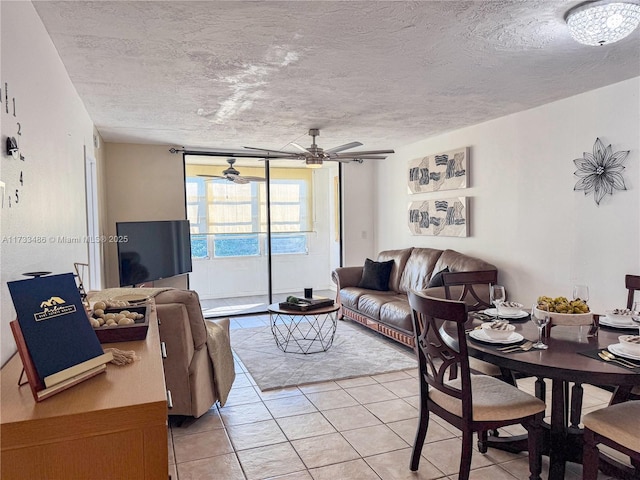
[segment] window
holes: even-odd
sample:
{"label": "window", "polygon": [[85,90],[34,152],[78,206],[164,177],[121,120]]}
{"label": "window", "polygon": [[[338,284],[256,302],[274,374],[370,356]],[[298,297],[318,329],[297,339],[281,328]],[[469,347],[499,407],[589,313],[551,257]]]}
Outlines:
{"label": "window", "polygon": [[[263,181],[244,184],[237,184],[222,178],[205,179],[196,175],[206,168],[208,174],[219,174],[215,169],[221,167],[187,165],[186,189],[187,193],[187,214],[191,223],[192,243],[192,254],[194,258],[256,256],[266,253],[267,213],[266,185]],[[305,168],[271,168],[270,198],[271,229],[272,235],[271,244],[272,254],[307,254],[307,234],[311,226],[311,172]],[[250,168],[242,168],[243,173]]]}

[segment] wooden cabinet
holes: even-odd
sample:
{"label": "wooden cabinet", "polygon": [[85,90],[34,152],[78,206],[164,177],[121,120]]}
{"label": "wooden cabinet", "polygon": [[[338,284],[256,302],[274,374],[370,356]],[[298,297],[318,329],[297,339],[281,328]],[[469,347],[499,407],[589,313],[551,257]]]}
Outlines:
{"label": "wooden cabinet", "polygon": [[154,304],[151,309],[148,333],[145,340],[108,344],[103,346],[135,351],[139,359],[130,365],[119,367],[109,363],[106,372],[38,403],[34,401],[28,385],[18,387],[17,383],[22,367],[19,356],[15,354],[0,371],[1,391],[0,418],[0,476],[3,480],[26,479],[73,480],[99,479],[128,480],[144,479],[155,480],[168,478],[167,401],[156,312]]}

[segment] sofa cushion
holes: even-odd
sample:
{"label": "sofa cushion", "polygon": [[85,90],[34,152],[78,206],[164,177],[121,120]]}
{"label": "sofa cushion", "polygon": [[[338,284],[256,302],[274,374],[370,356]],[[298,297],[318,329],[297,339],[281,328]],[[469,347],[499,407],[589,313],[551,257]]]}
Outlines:
{"label": "sofa cushion", "polygon": [[386,303],[393,300],[395,296],[395,292],[379,292],[371,291],[360,296],[358,303],[357,310],[362,314],[374,319],[378,320],[381,307]]}
{"label": "sofa cushion", "polygon": [[411,335],[413,331],[411,309],[405,296],[403,294],[402,298],[385,303],[381,306],[380,313],[380,322],[397,330],[402,331],[407,334]]}
{"label": "sofa cushion", "polygon": [[390,260],[382,262],[377,262],[367,258],[365,262],[361,279],[358,285],[358,287],[374,290],[383,291],[389,290],[389,278],[394,261]]}
{"label": "sofa cushion", "polygon": [[339,294],[340,302],[343,305],[352,309],[357,309],[358,305],[359,298],[364,294],[368,292],[367,290],[357,287],[347,287],[340,290]]}
{"label": "sofa cushion", "polygon": [[443,278],[443,274],[449,272],[449,268],[445,266],[445,268],[432,276],[428,284],[427,288],[440,287],[444,286]]}
{"label": "sofa cushion", "polygon": [[379,261],[383,261],[394,260],[394,264],[389,279],[389,289],[396,292],[400,291],[400,284],[402,275],[407,261],[413,250],[411,246],[410,248],[395,250],[388,250],[380,252],[377,259]]}
{"label": "sofa cushion", "polygon": [[427,248],[414,248],[406,263],[399,287],[397,291],[405,294],[410,290],[414,290],[418,291],[426,289],[435,266],[443,250]]}

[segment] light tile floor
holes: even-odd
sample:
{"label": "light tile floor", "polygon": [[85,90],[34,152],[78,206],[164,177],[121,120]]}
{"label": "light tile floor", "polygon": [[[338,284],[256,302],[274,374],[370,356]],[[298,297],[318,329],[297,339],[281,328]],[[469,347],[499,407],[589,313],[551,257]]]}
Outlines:
{"label": "light tile floor", "polygon": [[[227,402],[221,409],[217,404],[199,419],[189,419],[178,426],[172,421],[169,438],[171,479],[186,480],[248,480],[269,479],[292,480],[405,480],[456,479],[461,445],[458,431],[437,417],[432,416],[418,472],[411,472],[408,467],[417,421],[419,404],[417,370],[363,377],[271,391],[261,392],[238,358],[236,358],[236,379]],[[471,480],[522,480],[529,477],[526,453],[513,454],[489,448],[488,454],[473,453]],[[610,395],[606,390],[584,385],[584,412],[607,406]],[[268,324],[268,317],[234,318],[233,329]],[[565,480],[581,479],[581,465],[568,464]],[[533,379],[523,379],[518,383],[523,390],[533,393]],[[543,456],[543,479],[547,479],[548,461]],[[512,427],[504,433],[521,433],[520,427]],[[599,480],[611,478],[600,474]]]}

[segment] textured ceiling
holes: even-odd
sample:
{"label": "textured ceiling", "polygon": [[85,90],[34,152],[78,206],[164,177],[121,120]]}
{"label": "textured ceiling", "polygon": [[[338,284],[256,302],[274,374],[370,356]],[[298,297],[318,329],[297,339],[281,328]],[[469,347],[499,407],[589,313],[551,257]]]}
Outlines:
{"label": "textured ceiling", "polygon": [[368,148],[396,148],[440,133],[496,118],[640,75],[640,30],[618,43],[602,47],[586,47],[571,40],[563,18],[567,10],[579,2],[563,0],[487,1],[291,1],[287,2],[209,1],[93,1],[37,1],[33,2],[98,130],[106,141],[173,144],[190,148],[240,148],[244,145],[280,149],[293,141],[309,147],[308,128],[321,128],[318,144],[326,148],[356,140]]}

